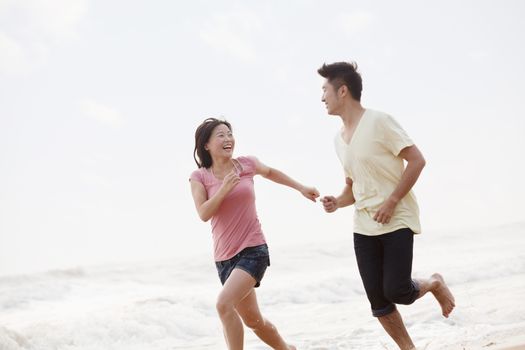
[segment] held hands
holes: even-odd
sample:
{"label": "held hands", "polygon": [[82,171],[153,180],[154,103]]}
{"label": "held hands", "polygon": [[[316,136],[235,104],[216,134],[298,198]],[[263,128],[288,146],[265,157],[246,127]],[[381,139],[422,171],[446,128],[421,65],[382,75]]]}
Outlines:
{"label": "held hands", "polygon": [[321,203],[322,202],[324,209],[327,213],[331,213],[337,210],[338,208],[337,198],[336,198],[333,196],[325,196],[320,199]]}
{"label": "held hands", "polygon": [[319,194],[318,190],[314,187],[309,187],[303,186],[300,191],[303,196],[310,200],[314,202],[316,202],[316,198],[318,198],[320,194]]}

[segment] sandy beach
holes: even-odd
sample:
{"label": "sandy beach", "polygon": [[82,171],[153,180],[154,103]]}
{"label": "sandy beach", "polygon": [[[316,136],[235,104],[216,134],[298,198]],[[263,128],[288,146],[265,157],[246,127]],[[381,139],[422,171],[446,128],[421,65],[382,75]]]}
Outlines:
{"label": "sandy beach", "polygon": [[[220,323],[214,309],[215,298],[221,288],[208,253],[190,259],[93,267],[80,267],[34,275],[7,276],[0,278],[0,350],[19,350],[184,349],[215,350],[224,348]],[[457,307],[449,319],[442,318],[437,302],[429,294],[413,305],[399,307],[411,336],[419,349],[435,350],[480,349],[508,350],[523,349],[525,342],[525,306],[518,300],[525,300],[525,254],[522,249],[525,241],[524,225],[516,224],[487,229],[456,232],[429,232],[417,237],[414,262],[414,277],[426,276],[437,270],[442,272],[456,297]],[[318,244],[288,247],[272,247],[269,236],[272,263],[257,293],[263,314],[277,325],[284,337],[301,349],[318,350],[353,349],[397,349],[371,315],[356,268],[350,236],[345,241],[320,240]],[[246,349],[267,349],[250,331],[246,331]]]}
{"label": "sandy beach", "polygon": [[[415,193],[423,233],[414,238],[413,278],[426,278],[439,271],[455,296],[456,307],[448,319],[443,317],[439,304],[431,294],[398,309],[418,350],[525,350],[525,112],[525,0],[500,1],[214,1],[0,0],[0,350],[226,350],[226,346],[215,303],[222,287],[213,260],[213,220],[201,221],[189,179],[198,166],[194,158],[197,127],[208,117],[224,119],[231,124],[235,142],[224,140],[216,174],[231,150],[232,157],[253,156],[272,169],[278,169],[305,186],[315,186],[322,196],[337,196],[347,189],[346,177],[353,178],[352,191],[375,211],[381,201],[395,198],[408,187]],[[262,314],[274,323],[285,340],[301,350],[397,350],[395,344],[372,315],[355,260],[353,242],[355,204],[327,214],[319,200],[314,203],[292,188],[275,183],[275,173],[260,166],[254,179],[257,214],[269,247],[271,264],[256,292]],[[334,62],[356,62],[363,84],[323,78],[317,70]],[[390,128],[348,117],[358,104],[346,105],[349,94],[367,110],[385,112],[396,121]],[[412,163],[413,151],[400,152],[412,143],[421,151],[426,165],[420,174],[411,168],[391,194],[401,165]],[[381,148],[376,156],[360,151],[358,124],[375,136],[362,138]],[[390,170],[376,168],[378,159],[391,153],[405,159]],[[269,350],[249,329],[245,330],[245,350]],[[387,134],[403,128],[402,145]],[[387,182],[374,184],[366,174],[380,174]],[[336,147],[348,157],[343,167]],[[342,148],[340,139],[351,135],[352,139]],[[393,215],[407,211],[398,203]],[[228,225],[228,232],[237,232],[238,225]]]}

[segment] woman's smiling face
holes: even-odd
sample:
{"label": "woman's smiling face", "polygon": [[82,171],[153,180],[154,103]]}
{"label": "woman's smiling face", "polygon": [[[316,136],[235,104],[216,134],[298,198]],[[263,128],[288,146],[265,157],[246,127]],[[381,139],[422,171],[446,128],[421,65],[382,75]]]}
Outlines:
{"label": "woman's smiling face", "polygon": [[235,144],[235,140],[233,135],[231,131],[226,124],[221,124],[216,126],[212,132],[209,140],[206,147],[212,157],[232,157]]}

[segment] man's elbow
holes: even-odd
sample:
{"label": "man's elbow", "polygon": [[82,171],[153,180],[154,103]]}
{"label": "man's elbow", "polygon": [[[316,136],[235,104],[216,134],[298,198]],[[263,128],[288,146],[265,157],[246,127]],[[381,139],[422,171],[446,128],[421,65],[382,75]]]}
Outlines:
{"label": "man's elbow", "polygon": [[418,155],[413,155],[412,157],[408,157],[406,160],[408,165],[411,167],[420,171],[425,167],[426,163],[426,162],[425,158],[421,155],[420,154]]}
{"label": "man's elbow", "polygon": [[420,166],[422,170],[426,165],[426,161],[424,157],[422,156],[421,155],[420,162]]}

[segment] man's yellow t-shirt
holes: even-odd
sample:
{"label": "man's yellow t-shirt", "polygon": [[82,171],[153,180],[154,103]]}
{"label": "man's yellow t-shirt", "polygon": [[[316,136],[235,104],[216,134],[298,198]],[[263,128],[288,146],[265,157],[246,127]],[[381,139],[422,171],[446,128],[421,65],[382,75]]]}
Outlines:
{"label": "man's yellow t-shirt", "polygon": [[395,189],[399,183],[404,169],[404,160],[398,156],[401,150],[414,144],[407,134],[392,117],[382,112],[366,109],[356,128],[349,144],[344,141],[340,130],[335,137],[335,146],[337,154],[343,166],[345,173],[353,182],[352,190],[355,199],[354,232],[371,236],[392,232],[401,228],[409,228],[415,233],[420,233],[419,210],[415,196],[412,191],[399,201],[390,222],[386,224],[377,223],[373,218],[376,212]]}

